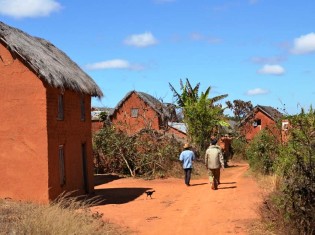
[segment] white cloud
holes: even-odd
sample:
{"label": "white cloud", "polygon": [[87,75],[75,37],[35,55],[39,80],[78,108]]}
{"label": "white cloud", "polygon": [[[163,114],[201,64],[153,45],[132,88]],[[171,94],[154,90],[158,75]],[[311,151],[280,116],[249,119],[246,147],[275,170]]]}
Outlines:
{"label": "white cloud", "polygon": [[129,36],[124,42],[125,44],[138,47],[146,47],[157,44],[158,42],[152,34],[151,32],[146,32],[142,34],[137,34]]}
{"label": "white cloud", "polygon": [[136,70],[143,70],[144,68],[143,66],[135,64],[132,64],[125,60],[119,59],[114,59],[112,60],[104,61],[86,65],[85,68],[89,70],[94,70],[113,69],[119,69]]}
{"label": "white cloud", "polygon": [[266,64],[268,65],[264,65],[260,70],[256,71],[261,74],[280,75],[283,75],[285,72],[284,68],[282,66],[278,65],[272,65]]}
{"label": "white cloud", "polygon": [[16,18],[37,17],[48,16],[49,14],[53,12],[58,11],[62,8],[60,4],[55,0],[0,0],[0,14],[10,16]]}
{"label": "white cloud", "polygon": [[247,95],[252,96],[257,95],[261,95],[269,93],[269,91],[267,90],[265,90],[261,88],[254,88],[256,89],[248,90],[246,93]]}
{"label": "white cloud", "polygon": [[306,54],[315,52],[315,33],[308,33],[310,34],[303,35],[295,39],[294,40],[294,45],[291,51],[294,54]]}

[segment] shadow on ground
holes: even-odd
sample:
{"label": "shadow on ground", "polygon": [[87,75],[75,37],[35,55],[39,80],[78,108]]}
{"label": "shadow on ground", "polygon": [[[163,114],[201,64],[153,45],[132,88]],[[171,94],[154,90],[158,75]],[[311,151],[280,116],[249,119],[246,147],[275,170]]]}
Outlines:
{"label": "shadow on ground", "polygon": [[95,189],[95,194],[93,198],[95,198],[96,202],[97,205],[116,204],[122,204],[130,202],[143,195],[146,191],[152,189],[150,188],[109,188],[105,189]]}
{"label": "shadow on ground", "polygon": [[124,178],[117,175],[107,174],[102,174],[100,175],[94,175],[94,186],[96,186],[111,182],[112,181],[117,180],[122,178]]}
{"label": "shadow on ground", "polygon": [[198,186],[207,184],[209,183],[199,183],[195,184],[191,184],[190,186]]}

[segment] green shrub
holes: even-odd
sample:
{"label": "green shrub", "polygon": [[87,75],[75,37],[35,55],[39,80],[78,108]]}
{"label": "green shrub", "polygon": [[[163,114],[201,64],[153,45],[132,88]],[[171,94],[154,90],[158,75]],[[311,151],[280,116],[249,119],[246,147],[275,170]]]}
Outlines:
{"label": "green shrub", "polygon": [[247,143],[245,139],[246,138],[233,138],[231,144],[233,152],[233,159],[240,160],[246,160],[246,149]]}
{"label": "green shrub", "polygon": [[264,174],[269,174],[273,173],[273,165],[276,158],[279,154],[279,148],[280,144],[276,137],[270,133],[268,129],[260,131],[248,145],[246,149],[246,153],[245,154],[247,159],[252,170]]}
{"label": "green shrub", "polygon": [[293,234],[315,234],[315,111],[311,108],[309,113],[302,112],[298,115],[290,118],[291,129],[290,130],[290,138],[285,150],[282,150],[281,155],[277,163],[278,168],[277,172],[283,176],[283,182],[280,190],[280,194],[277,198],[276,202],[285,225],[285,228]]}

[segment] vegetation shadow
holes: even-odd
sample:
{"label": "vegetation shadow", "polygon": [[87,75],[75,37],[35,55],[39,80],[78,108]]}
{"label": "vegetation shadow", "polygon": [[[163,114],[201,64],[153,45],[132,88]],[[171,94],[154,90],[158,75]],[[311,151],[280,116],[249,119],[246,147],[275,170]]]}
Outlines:
{"label": "vegetation shadow", "polygon": [[95,189],[95,193],[93,198],[95,199],[95,203],[93,203],[97,205],[116,204],[122,204],[127,203],[134,200],[145,193],[148,190],[152,188],[109,188],[107,189]]}
{"label": "vegetation shadow", "polygon": [[94,175],[94,186],[96,186],[108,183],[112,181],[117,180],[123,178],[123,177],[117,175],[109,174],[101,174],[99,175]]}

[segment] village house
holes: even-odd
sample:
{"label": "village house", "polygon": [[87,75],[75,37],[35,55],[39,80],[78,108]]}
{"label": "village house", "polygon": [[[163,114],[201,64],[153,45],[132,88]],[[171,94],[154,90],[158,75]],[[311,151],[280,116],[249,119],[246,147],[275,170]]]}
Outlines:
{"label": "village house", "polygon": [[91,109],[91,113],[92,131],[92,135],[96,134],[99,131],[103,128],[104,124],[104,123],[109,124],[110,120],[110,116],[112,115],[114,109],[112,108],[108,108],[92,107]]}
{"label": "village house", "polygon": [[250,141],[251,140],[262,130],[268,128],[273,134],[281,139],[281,132],[279,128],[277,128],[277,123],[282,117],[283,116],[281,112],[280,112],[276,109],[272,107],[268,106],[256,105],[258,106],[255,106],[252,112],[243,120],[241,124],[241,128],[243,132],[245,135],[246,140]]}
{"label": "village house", "polygon": [[15,200],[33,201],[46,203],[54,199],[64,192],[72,192],[76,195],[91,193],[94,189],[91,129],[91,96],[101,97],[103,95],[100,89],[92,79],[74,62],[63,52],[46,40],[31,36],[0,21],[0,149],[0,198],[11,198]]}
{"label": "village house", "polygon": [[173,105],[169,104],[164,104],[157,99],[147,93],[135,91],[129,91],[125,96],[117,105],[114,110],[111,116],[111,123],[118,129],[125,132],[130,135],[137,133],[144,129],[151,129],[162,132],[168,135],[172,135],[180,140],[184,140],[186,137],[186,130],[183,126],[183,124],[176,123],[177,119],[176,113]]}

